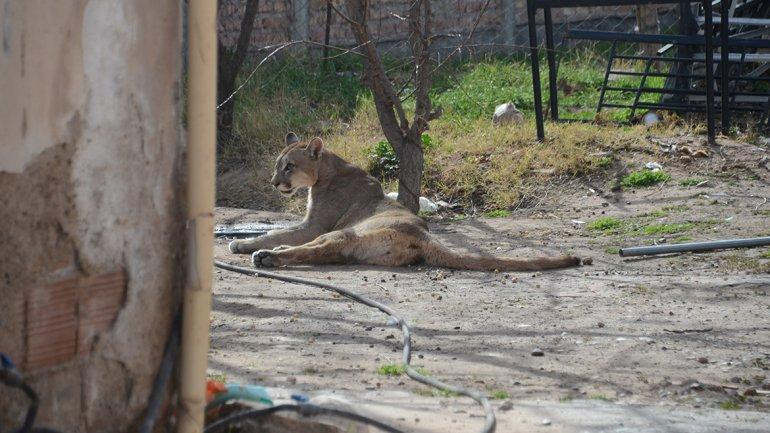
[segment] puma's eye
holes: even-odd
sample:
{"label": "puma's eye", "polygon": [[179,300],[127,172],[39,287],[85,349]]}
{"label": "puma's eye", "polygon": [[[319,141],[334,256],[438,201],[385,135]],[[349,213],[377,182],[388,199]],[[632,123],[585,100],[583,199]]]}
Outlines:
{"label": "puma's eye", "polygon": [[293,169],[294,165],[295,164],[289,163],[288,162],[284,168],[285,173],[286,172],[290,172]]}

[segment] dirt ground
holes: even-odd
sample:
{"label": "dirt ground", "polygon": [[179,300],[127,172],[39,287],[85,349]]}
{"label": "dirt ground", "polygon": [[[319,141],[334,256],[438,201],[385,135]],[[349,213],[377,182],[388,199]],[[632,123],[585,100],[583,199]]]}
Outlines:
{"label": "dirt ground", "polygon": [[[561,186],[535,207],[504,218],[473,217],[461,220],[450,214],[430,218],[430,227],[448,246],[519,257],[566,252],[593,258],[592,266],[542,273],[494,273],[453,271],[428,267],[384,268],[364,266],[301,267],[280,269],[282,273],[333,282],[393,306],[413,326],[414,364],[443,380],[482,390],[494,397],[499,431],[770,431],[770,247],[705,253],[622,259],[614,249],[625,246],[770,235],[770,175],[765,148],[726,142],[721,151],[683,164],[677,155],[621,155],[616,166],[634,169],[653,159],[662,163],[673,179],[666,184],[633,190],[614,190],[607,179],[586,179]],[[322,290],[215,270],[210,373],[232,382],[264,384],[285,398],[291,392],[332,394],[364,406],[361,411],[413,432],[477,431],[483,425],[482,410],[468,399],[440,395],[404,376],[379,375],[380,366],[400,363],[400,332],[386,325],[386,316]],[[217,210],[217,223],[297,220],[298,216],[224,208]],[[228,253],[227,239],[219,238],[214,248],[217,259],[246,266],[249,258]],[[602,217],[618,217],[625,225],[615,233],[588,229],[591,222]],[[646,228],[662,224],[688,224],[674,234]],[[708,181],[700,186],[681,186],[681,180],[695,177]],[[544,356],[531,355],[538,348]]]}

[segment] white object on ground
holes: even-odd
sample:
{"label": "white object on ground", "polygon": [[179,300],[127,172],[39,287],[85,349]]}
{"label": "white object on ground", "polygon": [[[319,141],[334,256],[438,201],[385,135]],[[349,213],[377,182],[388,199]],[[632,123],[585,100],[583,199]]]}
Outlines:
{"label": "white object on ground", "polygon": [[643,123],[647,126],[652,126],[661,121],[661,117],[655,112],[654,111],[650,111],[646,113],[645,113],[642,119]]}
{"label": "white object on ground", "polygon": [[[427,213],[436,213],[439,207],[437,204],[425,197],[421,196],[419,199],[419,211]],[[390,192],[385,195],[389,198],[393,200],[398,200],[398,192]]]}
{"label": "white object on ground", "polygon": [[508,102],[497,106],[494,112],[493,118],[492,120],[494,125],[500,125],[512,123],[513,124],[518,124],[523,122],[524,118],[523,113],[518,110],[512,102]]}
{"label": "white object on ground", "polygon": [[646,168],[652,171],[658,171],[662,169],[663,167],[660,163],[654,162],[647,162],[649,163],[645,164],[645,168]]}

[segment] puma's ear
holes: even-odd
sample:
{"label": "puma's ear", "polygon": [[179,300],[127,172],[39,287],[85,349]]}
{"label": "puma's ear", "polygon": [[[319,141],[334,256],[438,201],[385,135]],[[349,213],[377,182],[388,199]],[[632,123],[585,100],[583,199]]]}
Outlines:
{"label": "puma's ear", "polygon": [[299,141],[299,139],[297,135],[293,132],[289,132],[286,136],[285,139],[285,143],[287,146],[295,143]]}
{"label": "puma's ear", "polygon": [[317,159],[320,155],[323,149],[324,145],[323,140],[319,137],[314,137],[308,144],[306,149],[311,159]]}

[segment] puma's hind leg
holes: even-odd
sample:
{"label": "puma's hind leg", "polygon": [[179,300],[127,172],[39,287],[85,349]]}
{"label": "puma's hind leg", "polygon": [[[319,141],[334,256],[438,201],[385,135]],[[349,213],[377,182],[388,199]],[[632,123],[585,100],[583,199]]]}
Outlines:
{"label": "puma's hind leg", "polygon": [[258,267],[262,266],[267,267],[306,264],[337,264],[352,263],[388,266],[402,266],[414,263],[422,259],[422,253],[421,242],[413,237],[392,229],[378,229],[357,234],[349,230],[330,232],[306,244],[281,250],[261,250],[254,253],[252,257],[253,264]]}

